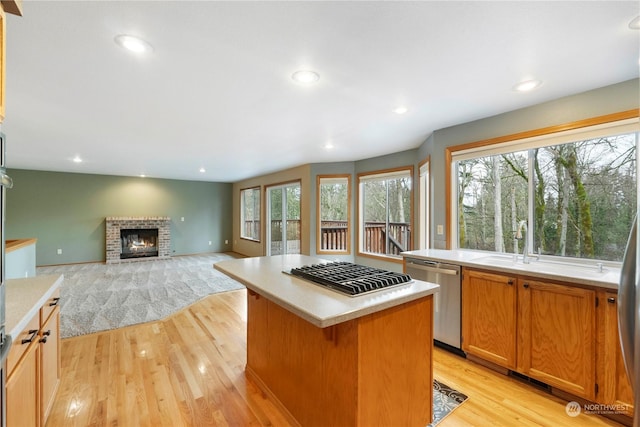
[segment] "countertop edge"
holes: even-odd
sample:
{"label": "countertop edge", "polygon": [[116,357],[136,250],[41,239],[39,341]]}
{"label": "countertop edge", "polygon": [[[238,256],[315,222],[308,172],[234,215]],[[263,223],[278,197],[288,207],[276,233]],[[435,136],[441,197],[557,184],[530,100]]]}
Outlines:
{"label": "countertop edge", "polygon": [[38,238],[28,238],[24,239],[11,239],[7,241],[5,248],[5,253],[9,253],[24,247],[31,245],[36,244]]}
{"label": "countertop edge", "polygon": [[[58,275],[36,276],[41,278],[48,277],[52,279],[51,284],[47,290],[42,295],[28,310],[16,324],[7,334],[11,336],[14,342],[33,317],[37,314],[40,309],[56,290],[59,288],[63,281],[65,275]],[[26,279],[9,279],[9,281],[18,280],[28,280]]]}
{"label": "countertop edge", "polygon": [[[476,259],[486,257],[490,254],[476,254],[471,251],[437,250],[434,254],[433,250],[426,250],[424,251],[408,251],[402,253],[403,258],[415,258],[455,264],[460,266],[487,270],[511,274],[525,275],[531,277],[562,282],[592,288],[598,288],[608,290],[618,290],[618,283],[581,277],[574,277],[567,275],[562,275],[533,270],[528,270],[525,265],[519,265],[511,267],[486,263],[473,260],[474,256]],[[453,255],[448,257],[438,253],[441,252],[448,252]],[[460,252],[465,252],[469,259],[459,256]],[[420,252],[428,252],[428,254],[420,254]]]}
{"label": "countertop edge", "polygon": [[[247,289],[252,291],[271,301],[281,307],[305,320],[319,328],[325,328],[358,318],[425,297],[432,295],[439,291],[439,285],[431,283],[416,280],[405,286],[421,286],[424,288],[415,290],[410,293],[369,306],[347,310],[333,316],[327,317],[319,317],[301,308],[295,304],[268,290],[225,268],[225,262],[215,263],[214,268],[245,285]],[[297,278],[292,278],[293,281],[299,281],[301,285],[309,283]],[[318,292],[324,291],[333,292],[319,287]],[[336,297],[351,298],[337,294]],[[395,289],[402,289],[402,287],[387,290],[391,292]]]}

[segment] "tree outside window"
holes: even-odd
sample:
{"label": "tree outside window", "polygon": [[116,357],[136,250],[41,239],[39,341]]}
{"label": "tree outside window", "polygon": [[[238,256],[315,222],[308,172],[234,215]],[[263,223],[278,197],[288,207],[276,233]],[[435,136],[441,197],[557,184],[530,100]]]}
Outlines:
{"label": "tree outside window", "polygon": [[526,221],[531,243],[527,250],[555,256],[594,259],[609,261],[622,261],[628,237],[636,211],[637,187],[636,149],[638,132],[585,139],[554,145],[541,145],[521,151],[500,153],[456,162],[458,195],[458,247],[511,253],[523,251],[524,238],[518,239],[516,231]]}
{"label": "tree outside window", "polygon": [[260,240],[260,187],[245,189],[240,191],[241,204],[241,238],[243,238],[258,241]]}
{"label": "tree outside window", "polygon": [[341,253],[346,254],[350,253],[350,216],[351,194],[351,175],[327,175],[325,176],[318,176],[317,195],[318,217],[317,253]]}
{"label": "tree outside window", "polygon": [[360,252],[365,253],[395,257],[400,257],[400,253],[411,249],[412,187],[412,168],[380,173],[359,175],[360,202],[359,206],[360,216]]}

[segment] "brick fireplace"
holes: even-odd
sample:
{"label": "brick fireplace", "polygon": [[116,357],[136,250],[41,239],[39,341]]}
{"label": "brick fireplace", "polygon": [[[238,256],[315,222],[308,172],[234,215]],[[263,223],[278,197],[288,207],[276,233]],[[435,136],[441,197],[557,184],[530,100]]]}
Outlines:
{"label": "brick fireplace", "polygon": [[[164,259],[171,257],[170,217],[106,217],[106,263],[115,263],[145,260]],[[145,234],[147,230],[157,230],[157,238],[153,241],[158,251],[153,251],[153,256],[135,257],[130,257],[123,259],[123,242],[122,231],[141,230],[140,235]]]}

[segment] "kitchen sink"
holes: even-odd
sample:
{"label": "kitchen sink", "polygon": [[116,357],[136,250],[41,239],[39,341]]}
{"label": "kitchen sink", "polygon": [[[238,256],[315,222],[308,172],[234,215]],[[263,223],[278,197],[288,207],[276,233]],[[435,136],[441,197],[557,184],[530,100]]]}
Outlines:
{"label": "kitchen sink", "polygon": [[513,255],[492,255],[476,258],[472,261],[489,266],[507,267],[520,270],[563,275],[571,275],[576,273],[593,275],[594,274],[603,274],[608,272],[607,268],[595,263],[593,264],[585,264],[561,262],[546,260],[538,260],[534,257],[530,257],[530,264],[524,264],[520,254],[515,261]]}

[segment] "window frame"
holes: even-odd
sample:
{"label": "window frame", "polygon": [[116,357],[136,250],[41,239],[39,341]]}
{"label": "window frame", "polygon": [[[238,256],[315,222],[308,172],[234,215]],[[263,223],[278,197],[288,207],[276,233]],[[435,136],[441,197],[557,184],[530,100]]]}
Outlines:
{"label": "window frame", "polygon": [[402,263],[403,259],[401,255],[397,255],[381,254],[363,251],[363,247],[364,243],[363,239],[365,234],[363,228],[365,223],[364,219],[363,192],[363,181],[374,178],[386,176],[390,178],[401,176],[407,174],[411,180],[411,187],[409,199],[410,203],[409,226],[413,231],[410,235],[407,244],[407,250],[411,250],[415,232],[414,221],[414,198],[415,184],[414,169],[413,165],[408,165],[395,168],[358,173],[357,176],[357,207],[358,217],[357,215],[358,224],[356,229],[357,233],[357,255],[360,256],[378,259],[390,262]]}
{"label": "window frame", "polygon": [[[329,174],[327,175],[317,175],[316,180],[316,254],[351,255],[351,235],[352,223],[351,219],[352,203],[352,174]],[[322,179],[347,179],[347,219],[346,242],[346,250],[334,250],[322,249],[322,236],[321,193],[320,189]]]}
{"label": "window frame", "polygon": [[[445,186],[446,226],[447,230],[446,249],[473,250],[458,247],[457,212],[457,180],[455,162],[468,158],[476,158],[496,154],[530,149],[535,147],[550,146],[579,140],[583,137],[595,136],[600,132],[604,134],[616,134],[619,130],[631,132],[640,132],[639,110],[635,109],[559,125],[499,137],[445,148]],[[534,242],[533,227],[527,227],[527,236],[528,249],[531,253]],[[529,224],[533,217],[533,203],[529,203],[527,208]],[[545,257],[576,260],[582,260],[581,258],[565,257],[554,255],[545,255]],[[533,187],[529,186],[529,200],[533,200]]]}
{"label": "window frame", "polygon": [[[256,186],[240,189],[240,239],[249,241],[254,242],[261,242],[261,238],[263,230],[262,205],[262,190],[261,186]],[[244,193],[247,191],[254,191],[254,200],[256,192],[258,196],[258,206],[259,210],[258,221],[260,228],[257,238],[252,238],[254,237],[244,235],[245,211],[245,202]],[[256,205],[254,201],[254,210]]]}
{"label": "window frame", "polygon": [[418,206],[419,218],[419,230],[418,249],[429,249],[431,246],[430,240],[431,234],[431,183],[430,156],[426,156],[428,157],[418,164],[419,176],[418,182],[419,190],[419,202]]}

